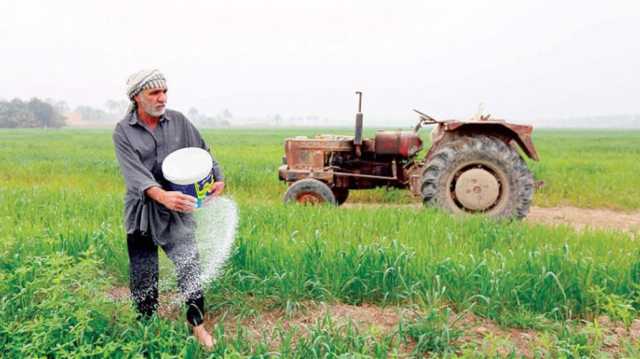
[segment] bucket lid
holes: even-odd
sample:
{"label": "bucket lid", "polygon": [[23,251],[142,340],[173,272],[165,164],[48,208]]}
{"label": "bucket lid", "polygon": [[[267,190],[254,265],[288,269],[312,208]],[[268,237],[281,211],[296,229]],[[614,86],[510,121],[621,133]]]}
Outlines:
{"label": "bucket lid", "polygon": [[211,171],[213,164],[211,156],[208,151],[195,147],[188,147],[174,151],[165,158],[162,164],[162,171],[165,178],[172,183],[179,185],[187,185],[192,184],[206,178]]}

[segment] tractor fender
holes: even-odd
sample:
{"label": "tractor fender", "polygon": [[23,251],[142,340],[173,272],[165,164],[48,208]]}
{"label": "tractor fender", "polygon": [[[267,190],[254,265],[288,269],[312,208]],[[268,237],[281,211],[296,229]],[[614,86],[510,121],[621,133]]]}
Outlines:
{"label": "tractor fender", "polygon": [[496,120],[492,121],[450,121],[439,123],[432,133],[432,145],[426,157],[427,161],[441,144],[445,143],[460,137],[471,137],[477,135],[487,135],[499,138],[506,143],[511,144],[514,140],[523,152],[532,160],[539,161],[539,157],[531,138],[533,127],[528,125],[519,125]]}

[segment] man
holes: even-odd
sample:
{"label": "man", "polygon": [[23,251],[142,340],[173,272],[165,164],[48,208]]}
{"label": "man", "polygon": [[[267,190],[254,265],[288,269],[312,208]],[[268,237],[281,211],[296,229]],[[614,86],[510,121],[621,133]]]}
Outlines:
{"label": "man", "polygon": [[[198,147],[209,150],[197,129],[179,112],[166,109],[167,93],[166,78],[157,70],[142,70],[130,76],[127,82],[127,94],[131,102],[128,113],[116,126],[113,134],[116,156],[126,183],[125,209],[124,218],[130,267],[130,286],[132,298],[141,317],[149,317],[156,311],[158,304],[158,245],[162,248],[176,266],[178,285],[187,303],[187,321],[191,325],[195,338],[204,346],[210,349],[213,345],[213,339],[203,326],[204,300],[200,280],[200,270],[195,237],[195,223],[191,213],[196,203],[196,199],[180,192],[166,190],[168,182],[163,176],[161,166],[165,157],[175,150],[186,147]],[[220,195],[224,190],[223,173],[214,158],[213,175],[216,181],[211,190],[213,196]]]}

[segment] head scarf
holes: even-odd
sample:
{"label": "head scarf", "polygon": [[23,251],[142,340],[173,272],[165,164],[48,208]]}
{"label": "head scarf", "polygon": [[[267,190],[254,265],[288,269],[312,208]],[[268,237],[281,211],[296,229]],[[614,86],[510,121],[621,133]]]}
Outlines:
{"label": "head scarf", "polygon": [[127,81],[127,95],[131,102],[127,112],[130,112],[135,109],[136,105],[134,97],[144,90],[149,89],[167,89],[166,80],[163,74],[157,69],[151,70],[142,70],[135,73],[130,76]]}

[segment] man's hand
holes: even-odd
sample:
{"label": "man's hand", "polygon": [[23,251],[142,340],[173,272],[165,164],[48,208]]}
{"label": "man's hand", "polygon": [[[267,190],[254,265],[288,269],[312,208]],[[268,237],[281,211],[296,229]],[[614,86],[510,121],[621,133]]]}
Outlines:
{"label": "man's hand", "polygon": [[225,182],[214,182],[214,183],[209,191],[207,196],[204,200],[204,205],[208,205],[215,197],[219,196],[223,193],[225,184],[223,183]]}
{"label": "man's hand", "polygon": [[171,210],[182,212],[190,212],[194,211],[196,203],[196,198],[182,193],[178,191],[165,191],[162,197],[160,202],[166,207]]}
{"label": "man's hand", "polygon": [[221,195],[223,193],[225,185],[225,183],[221,181],[222,182],[214,182],[212,187],[209,192],[209,195],[214,197],[217,196]]}
{"label": "man's hand", "polygon": [[157,202],[163,205],[170,210],[182,212],[190,212],[194,211],[196,203],[196,199],[193,197],[177,191],[166,191],[158,187],[151,187],[144,192],[151,198]]}

